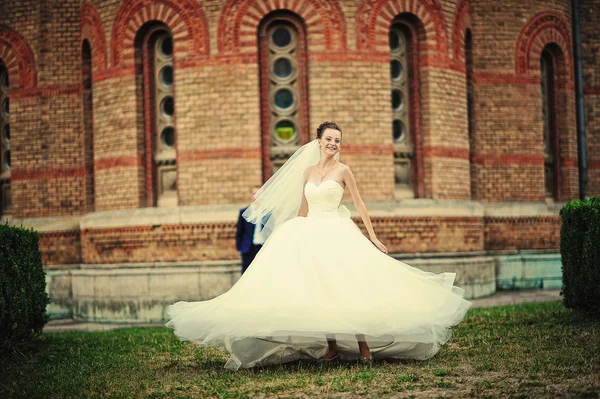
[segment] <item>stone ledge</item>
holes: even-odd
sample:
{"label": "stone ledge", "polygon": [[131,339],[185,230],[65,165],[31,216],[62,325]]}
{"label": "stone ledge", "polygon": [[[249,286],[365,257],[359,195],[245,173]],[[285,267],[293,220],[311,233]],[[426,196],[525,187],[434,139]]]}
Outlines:
{"label": "stone ledge", "polygon": [[[482,218],[484,213],[482,205],[478,202],[472,201],[444,200],[420,199],[400,199],[391,201],[379,201],[365,202],[370,218],[381,217],[463,217]],[[352,201],[345,203],[351,211],[353,218],[360,218],[359,213],[355,210]]]}
{"label": "stone ledge", "polygon": [[56,217],[34,218],[13,219],[8,221],[11,226],[22,226],[26,228],[33,228],[41,233],[48,232],[79,231],[80,227],[80,220],[81,216],[70,216],[66,217]]}
{"label": "stone ledge", "polygon": [[506,217],[510,218],[523,217],[537,217],[558,216],[560,210],[567,202],[557,203],[537,203],[515,202],[506,202],[502,203],[490,203],[484,204],[484,217]]}
{"label": "stone ledge", "polygon": [[[8,222],[12,225],[33,228],[42,233],[131,227],[137,226],[175,225],[221,223],[236,223],[240,209],[248,204],[235,204],[196,206],[185,206],[174,208],[143,208],[94,212],[79,216],[13,219]],[[420,199],[400,199],[388,201],[367,201],[366,205],[371,218],[419,217],[472,218],[505,218],[558,216],[560,210],[565,203],[535,203],[523,202],[483,203],[472,201]],[[354,208],[352,201],[344,201],[343,204],[349,207],[353,218],[359,219],[360,215]]]}
{"label": "stone ledge", "polygon": [[144,208],[125,210],[106,211],[89,213],[85,215],[81,218],[80,225],[81,230],[85,230],[139,226],[174,225],[216,223],[233,223],[237,222],[238,215],[241,208],[245,206],[244,204],[226,204],[228,205],[186,206],[174,208]]}

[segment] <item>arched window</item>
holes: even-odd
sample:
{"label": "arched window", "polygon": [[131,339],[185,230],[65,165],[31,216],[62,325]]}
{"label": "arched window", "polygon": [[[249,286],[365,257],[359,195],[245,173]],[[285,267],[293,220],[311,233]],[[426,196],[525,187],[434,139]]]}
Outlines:
{"label": "arched window", "polygon": [[147,206],[178,206],[177,181],[177,172],[176,133],[174,120],[175,116],[174,71],[174,45],[171,32],[162,24],[155,24],[141,28],[136,41],[136,63],[138,74],[138,94],[141,98],[138,104],[143,104],[144,135],[146,176],[145,195]]}
{"label": "arched window", "polygon": [[0,215],[7,216],[10,212],[12,207],[11,196],[11,185],[10,181],[11,171],[10,132],[10,124],[9,120],[10,106],[9,98],[8,94],[9,82],[8,70],[3,62],[0,59]]}
{"label": "arched window", "polygon": [[93,127],[93,94],[92,71],[92,56],[91,47],[88,41],[84,40],[82,44],[82,88],[83,118],[84,140],[84,150],[86,173],[86,210],[89,212],[94,210],[94,161],[93,140],[94,136]]}
{"label": "arched window", "polygon": [[467,103],[468,136],[469,140],[470,181],[471,183],[470,191],[472,200],[477,198],[477,189],[475,169],[475,165],[472,161],[475,155],[474,113],[474,96],[473,73],[473,59],[472,36],[471,30],[467,29],[465,33],[465,53],[466,75]]}
{"label": "arched window", "polygon": [[419,98],[418,91],[418,58],[417,33],[410,21],[404,18],[396,18],[391,26],[389,34],[392,124],[392,133],[394,146],[395,194],[397,198],[410,197],[422,197],[422,173],[419,163],[419,154],[416,133],[419,124],[417,111]]}
{"label": "arched window", "polygon": [[540,66],[541,72],[542,115],[543,123],[544,174],[544,178],[546,198],[558,200],[559,178],[558,168],[559,164],[558,151],[557,116],[556,101],[556,61],[552,52],[549,48],[545,48],[541,54]]}
{"label": "arched window", "polygon": [[307,83],[306,62],[306,48],[305,29],[297,16],[286,13],[278,13],[265,18],[259,29],[259,41],[261,88],[261,118],[262,124],[263,177],[266,181],[304,142],[308,141]]}

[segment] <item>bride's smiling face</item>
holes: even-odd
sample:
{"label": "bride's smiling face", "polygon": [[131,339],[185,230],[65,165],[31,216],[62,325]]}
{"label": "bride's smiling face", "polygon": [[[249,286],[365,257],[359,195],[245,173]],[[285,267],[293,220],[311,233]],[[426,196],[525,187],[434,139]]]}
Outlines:
{"label": "bride's smiling face", "polygon": [[323,133],[320,139],[321,152],[330,156],[334,156],[336,154],[340,151],[342,138],[341,136],[341,132],[335,129],[327,128]]}

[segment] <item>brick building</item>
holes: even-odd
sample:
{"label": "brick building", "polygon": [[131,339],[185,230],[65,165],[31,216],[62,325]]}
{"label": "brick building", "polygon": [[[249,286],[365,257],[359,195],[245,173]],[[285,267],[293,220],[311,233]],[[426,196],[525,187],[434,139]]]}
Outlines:
{"label": "brick building", "polygon": [[[154,320],[164,317],[164,304],[174,299],[206,299],[226,290],[238,276],[234,237],[237,209],[247,202],[251,187],[259,185],[299,146],[314,137],[316,125],[325,120],[335,120],[345,129],[341,160],[352,167],[379,237],[393,253],[429,270],[456,270],[471,296],[490,294],[499,286],[499,276],[511,275],[501,263],[512,256],[521,258],[521,275],[529,274],[523,258],[548,259],[557,264],[561,204],[578,196],[577,145],[570,1],[414,0],[37,0],[27,2],[0,0],[0,215],[11,222],[37,228],[56,312],[66,311],[80,318]],[[589,174],[588,195],[600,195],[600,0],[581,0],[582,44]]]}

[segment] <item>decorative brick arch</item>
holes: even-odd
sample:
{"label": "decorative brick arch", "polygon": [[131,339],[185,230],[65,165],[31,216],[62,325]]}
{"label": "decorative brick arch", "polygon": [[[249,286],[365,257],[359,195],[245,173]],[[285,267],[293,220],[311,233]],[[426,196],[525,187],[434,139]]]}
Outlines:
{"label": "decorative brick arch", "polygon": [[[9,83],[12,89],[22,89],[37,87],[37,71],[34,54],[24,38],[18,33],[5,25],[0,25],[0,58],[8,70],[10,78]],[[14,79],[15,75],[19,78]]]}
{"label": "decorative brick arch", "polygon": [[81,41],[86,40],[89,42],[92,50],[92,56],[95,61],[93,63],[94,69],[103,70],[107,68],[107,52],[106,39],[103,25],[99,14],[95,7],[89,2],[82,3],[81,12],[81,19],[80,23]]}
{"label": "decorative brick arch", "polygon": [[260,23],[265,16],[274,11],[283,10],[294,12],[302,18],[306,25],[309,47],[317,48],[321,47],[328,50],[346,50],[346,31],[344,15],[337,1],[331,0],[278,0],[274,2],[263,0],[227,0],[219,20],[218,43],[219,53],[235,53],[240,52],[242,48],[247,48],[249,52],[257,52],[257,33]]}
{"label": "decorative brick arch", "polygon": [[468,29],[472,29],[472,23],[470,13],[470,0],[460,0],[456,7],[455,16],[452,29],[452,56],[454,60],[458,60],[464,63],[465,36]]}
{"label": "decorative brick arch", "polygon": [[[447,53],[447,37],[443,13],[439,0],[400,0],[396,1],[386,0],[362,0],[358,8],[356,25],[357,49],[376,50],[379,44],[385,52],[389,51],[388,38],[390,26],[395,17],[402,13],[410,13],[417,17],[425,28],[433,24],[433,29],[425,29],[424,43],[427,48],[436,49],[442,57]],[[382,42],[385,37],[385,43]]]}
{"label": "decorative brick arch", "polygon": [[516,46],[515,67],[517,74],[526,74],[530,72],[539,73],[539,64],[542,51],[547,44],[554,43],[559,46],[564,54],[565,66],[569,80],[573,80],[572,55],[570,29],[570,25],[566,18],[558,13],[550,12],[543,12],[533,16],[520,33]]}
{"label": "decorative brick arch", "polygon": [[111,39],[113,66],[118,66],[124,63],[131,65],[134,63],[134,41],[137,33],[141,26],[150,21],[159,21],[165,24],[171,31],[175,44],[178,58],[185,58],[209,54],[209,42],[208,23],[198,1],[192,0],[158,0],[151,2],[147,0],[124,0],[117,13],[113,27]]}

